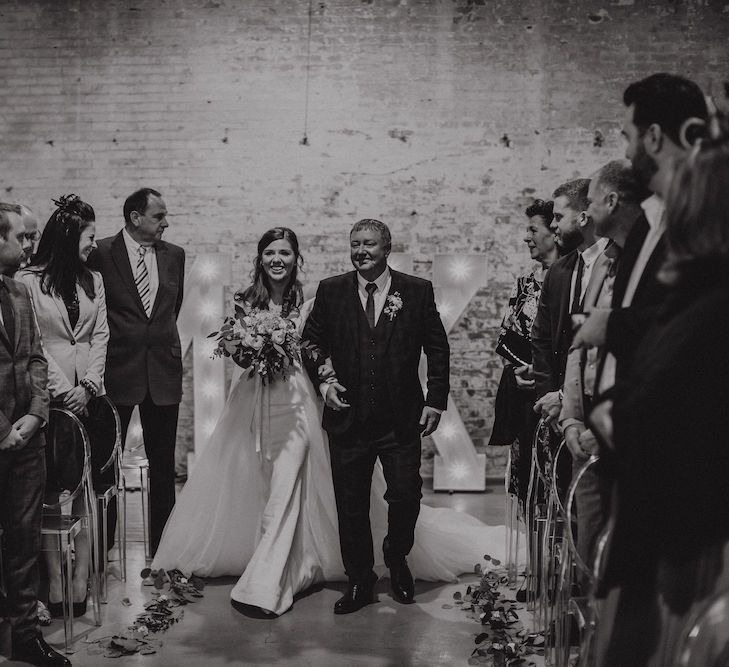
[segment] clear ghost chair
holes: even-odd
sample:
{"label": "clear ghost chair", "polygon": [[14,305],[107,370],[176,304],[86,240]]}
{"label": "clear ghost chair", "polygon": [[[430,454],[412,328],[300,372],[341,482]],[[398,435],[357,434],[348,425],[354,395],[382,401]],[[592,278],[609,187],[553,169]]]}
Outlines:
{"label": "clear ghost chair", "polygon": [[[55,537],[55,544],[61,560],[61,573],[65,647],[68,652],[74,637],[73,624],[73,594],[72,589],[73,555],[75,548],[75,539],[84,528],[88,532],[89,563],[89,578],[95,625],[101,625],[98,562],[98,524],[96,510],[96,500],[92,484],[90,444],[86,429],[78,417],[69,410],[51,407],[46,447],[48,475],[58,482],[61,491],[58,502],[44,505],[41,531],[43,536]],[[77,514],[66,512],[77,498],[83,499],[84,512]]]}

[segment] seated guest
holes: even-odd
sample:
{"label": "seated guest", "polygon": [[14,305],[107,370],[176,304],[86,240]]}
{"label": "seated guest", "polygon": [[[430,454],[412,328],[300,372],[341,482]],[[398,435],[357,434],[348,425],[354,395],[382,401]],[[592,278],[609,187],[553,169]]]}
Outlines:
{"label": "seated guest", "polygon": [[[42,339],[43,350],[48,361],[48,388],[52,404],[65,408],[87,421],[91,399],[104,393],[104,375],[107,343],[109,334],[102,276],[86,268],[86,261],[95,244],[95,215],[92,207],[73,194],[60,199],[42,234],[37,252],[28,268],[19,272],[17,278],[29,289]],[[74,616],[85,614],[89,568],[87,536],[85,530],[76,539],[76,558],[73,578]],[[49,576],[49,608],[53,616],[63,615],[59,555],[54,549],[46,552]],[[57,502],[59,492],[64,488],[63,481],[49,476],[47,487],[48,504]],[[83,501],[80,497],[73,512],[82,513]],[[62,470],[64,462],[59,461],[53,469]]]}
{"label": "seated guest", "polygon": [[724,142],[696,151],[678,170],[668,193],[666,225],[667,260],[659,276],[669,288],[662,311],[636,351],[630,376],[616,385],[612,400],[597,404],[590,422],[608,446],[613,445],[616,464],[616,482],[613,506],[614,531],[605,566],[605,584],[612,586],[602,615],[598,649],[601,665],[672,665],[685,622],[711,593],[729,588],[729,446],[729,394],[726,390],[729,362],[726,346],[729,335],[729,146]]}
{"label": "seated guest", "polygon": [[37,605],[39,581],[37,564],[41,548],[41,520],[45,474],[44,465],[44,435],[39,430],[48,417],[47,364],[43,355],[28,293],[24,286],[6,276],[19,268],[23,255],[21,244],[25,231],[18,216],[11,222],[4,211],[0,211],[0,293],[0,524],[3,528],[3,556],[5,597],[0,597],[0,616],[10,623],[12,659],[39,665],[70,665],[69,661],[47,645],[40,632],[37,619]]}
{"label": "seated guest", "polygon": [[530,333],[545,272],[559,256],[551,228],[553,202],[539,199],[525,209],[527,219],[524,241],[528,247],[532,260],[539,263],[538,268],[518,278],[509,299],[507,311],[503,319],[496,350],[506,361],[496,397],[494,425],[489,445],[511,444],[511,463],[509,492],[518,497],[522,504],[525,500],[530,469],[532,440],[537,419],[532,409],[535,400],[532,374]]}

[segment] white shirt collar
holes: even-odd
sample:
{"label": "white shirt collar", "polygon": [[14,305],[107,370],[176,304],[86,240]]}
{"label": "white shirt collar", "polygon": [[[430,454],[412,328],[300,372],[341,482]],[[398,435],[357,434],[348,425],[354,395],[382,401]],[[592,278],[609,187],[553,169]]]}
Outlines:
{"label": "white shirt collar", "polygon": [[665,210],[665,203],[657,194],[653,194],[641,203],[641,207],[643,208],[645,215],[651,229],[656,230],[663,222]]}
{"label": "white shirt collar", "polygon": [[364,292],[366,285],[370,282],[374,282],[377,286],[377,292],[380,292],[384,290],[390,278],[390,270],[388,265],[385,269],[380,276],[373,281],[369,281],[363,278],[359,272],[357,272],[357,277],[358,281],[359,289]]}
{"label": "white shirt collar", "polygon": [[[126,228],[123,228],[122,231],[123,238],[129,254],[135,256],[137,255],[142,244],[136,241],[127,230]],[[145,247],[147,251],[154,250],[154,245],[149,245]]]}
{"label": "white shirt collar", "polygon": [[610,240],[606,238],[600,238],[597,242],[580,253],[585,264],[585,266],[591,266],[597,258],[604,250]]}

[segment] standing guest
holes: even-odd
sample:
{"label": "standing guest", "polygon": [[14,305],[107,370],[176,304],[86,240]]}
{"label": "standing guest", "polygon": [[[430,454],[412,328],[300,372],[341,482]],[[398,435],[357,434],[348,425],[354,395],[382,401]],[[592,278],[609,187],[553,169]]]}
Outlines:
{"label": "standing guest", "polygon": [[[729,447],[729,394],[726,390],[729,362],[726,346],[729,335],[729,148],[726,141],[701,150],[678,170],[666,202],[666,227],[667,261],[659,276],[668,285],[663,307],[636,351],[630,376],[616,385],[611,420],[611,400],[598,405],[593,412],[593,425],[608,443],[614,442],[616,481],[613,506],[614,529],[605,564],[605,579],[614,585],[601,613],[598,649],[600,666],[656,667],[673,663],[686,624],[713,593],[729,589]],[[727,664],[725,652],[710,664]]]}
{"label": "standing guest", "polygon": [[510,296],[507,311],[503,319],[496,351],[506,360],[496,397],[494,425],[489,445],[511,444],[511,462],[509,492],[518,497],[521,502],[525,501],[531,460],[531,447],[537,419],[532,409],[535,401],[531,346],[531,329],[536,312],[545,272],[560,256],[550,227],[553,217],[553,202],[538,199],[524,210],[527,218],[526,230],[523,241],[527,244],[532,260],[539,263],[539,267],[529,273],[519,277]]}
{"label": "standing guest", "polygon": [[[104,373],[109,331],[106,316],[104,285],[100,274],[89,270],[86,265],[89,254],[95,246],[95,215],[92,207],[75,195],[67,195],[54,202],[57,206],[47,223],[30,266],[17,274],[17,279],[26,286],[31,297],[42,339],[43,350],[48,362],[48,388],[52,405],[67,409],[80,417],[87,427],[93,446],[97,439],[88,412],[95,413],[94,397],[104,394]],[[76,556],[73,577],[73,616],[80,616],[86,613],[89,569],[88,531],[83,530],[76,538]],[[52,616],[63,616],[61,569],[60,556],[51,543],[45,552],[49,576],[48,607]],[[63,489],[63,480],[49,476],[46,490],[47,504],[57,504],[59,492]],[[84,500],[77,498],[72,509],[77,514],[84,513]],[[53,449],[58,455],[63,445],[59,440]],[[69,451],[64,457],[73,455]]]}
{"label": "standing guest", "polygon": [[[48,418],[47,363],[43,355],[29,296],[23,285],[3,275],[0,279],[0,522],[3,528],[3,561],[7,597],[0,599],[0,615],[9,621],[11,627],[12,659],[39,665],[70,665],[70,661],[49,647],[40,633],[37,618],[37,606],[39,582],[38,561],[41,549],[41,519],[45,481],[45,440],[39,429]],[[0,211],[0,274],[12,273],[18,269],[23,258],[22,241],[25,231],[19,216],[10,222],[5,212]]]}
{"label": "standing guest", "polygon": [[583,300],[595,260],[603,251],[607,242],[603,240],[597,240],[592,222],[586,212],[589,179],[577,179],[560,185],[554,192],[554,218],[552,226],[558,245],[565,250],[573,250],[555,262],[546,274],[532,331],[533,368],[537,401],[533,409],[549,421],[556,419],[561,408],[561,393],[568,351],[572,342],[571,314],[582,311]]}
{"label": "standing guest", "polygon": [[[89,267],[101,271],[106,287],[107,311],[110,333],[107,358],[106,391],[118,409],[122,424],[122,437],[124,442],[133,409],[138,406],[150,471],[150,543],[152,554],[156,551],[164,526],[175,503],[175,446],[179,405],[182,393],[182,365],[180,340],[176,322],[183,298],[185,254],[182,248],[161,240],[168,223],[166,206],[159,191],[144,187],[127,197],[123,209],[125,226],[117,235],[98,241],[98,247],[89,258]],[[116,515],[114,506],[110,515],[110,531],[112,535]]]}
{"label": "standing guest", "polygon": [[[599,237],[609,239],[612,243],[598,259],[587,287],[584,303],[586,309],[610,306],[616,272],[619,268],[620,254],[632,229],[644,216],[640,204],[649,194],[641,184],[627,161],[611,161],[600,169],[591,179],[588,192],[588,213]],[[600,354],[599,349],[581,350],[570,351],[566,366],[560,426],[573,461],[573,475],[583,466],[591,454],[596,451],[596,441],[586,422],[596,395],[595,383]],[[577,549],[584,562],[589,563],[593,555],[595,540],[606,519],[608,494],[595,469],[591,467],[584,474],[576,492],[578,530]]]}
{"label": "standing guest", "polygon": [[622,134],[627,139],[626,158],[630,160],[638,178],[654,194],[642,203],[645,214],[645,221],[635,225],[626,242],[614,286],[612,308],[592,311],[576,335],[574,343],[576,347],[604,347],[605,354],[598,373],[598,393],[606,393],[618,381],[629,374],[634,352],[658,311],[665,293],[665,287],[658,279],[658,272],[664,260],[665,200],[668,195],[675,165],[686,157],[696,139],[703,133],[708,113],[704,96],[697,84],[680,76],[658,73],[629,85],[624,92],[623,101],[626,108]]}
{"label": "standing guest", "polygon": [[4,211],[12,222],[14,216],[20,216],[25,231],[22,242],[22,247],[24,256],[21,262],[21,268],[28,265],[35,250],[38,239],[38,221],[36,217],[28,207],[21,204],[11,204],[0,202],[0,211]]}

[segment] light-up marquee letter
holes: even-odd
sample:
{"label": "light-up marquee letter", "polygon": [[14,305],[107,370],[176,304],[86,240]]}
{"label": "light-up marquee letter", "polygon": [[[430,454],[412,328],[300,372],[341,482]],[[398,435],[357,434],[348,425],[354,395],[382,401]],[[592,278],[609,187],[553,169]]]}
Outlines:
{"label": "light-up marquee letter", "polygon": [[[447,410],[443,414],[438,428],[432,436],[438,452],[434,459],[433,488],[437,491],[485,491],[485,455],[477,453],[455,404],[449,394]],[[479,288],[485,284],[488,271],[485,255],[461,255],[434,255],[432,274],[437,306],[446,331],[450,332]],[[411,272],[412,256],[392,254],[389,259],[390,265],[397,270]],[[425,389],[427,366],[424,355],[420,365],[420,377]]]}

